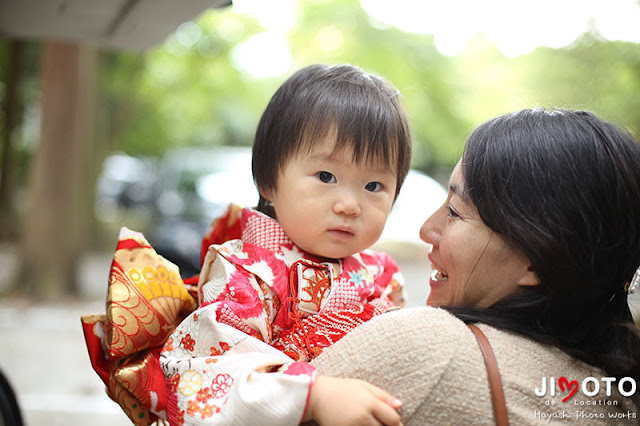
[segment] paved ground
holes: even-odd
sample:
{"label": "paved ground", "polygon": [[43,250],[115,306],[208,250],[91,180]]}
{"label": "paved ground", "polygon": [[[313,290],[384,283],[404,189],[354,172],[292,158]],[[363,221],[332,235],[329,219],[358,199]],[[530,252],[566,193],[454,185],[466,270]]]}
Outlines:
{"label": "paved ground", "polygon": [[102,383],[91,367],[83,341],[79,317],[83,312],[104,312],[102,305],[76,301],[63,305],[35,305],[25,301],[3,300],[0,306],[0,337],[2,344],[0,351],[0,365],[16,390],[26,425],[43,425],[77,426],[91,424],[95,426],[131,425],[121,409],[106,396]]}
{"label": "paved ground", "polygon": [[[12,383],[17,393],[26,426],[83,426],[89,424],[93,426],[115,426],[131,424],[119,407],[106,396],[102,383],[90,365],[80,325],[80,315],[87,313],[103,313],[106,293],[106,281],[110,263],[111,253],[88,255],[82,263],[81,276],[84,286],[82,297],[62,304],[39,304],[28,300],[0,299],[0,367]],[[428,290],[428,270],[425,252],[412,250],[411,256],[397,256],[408,284],[409,306],[424,305]],[[0,291],[5,285],[15,266],[14,254],[10,248],[0,246]],[[636,294],[633,301],[640,305],[640,295]]]}
{"label": "paved ground", "polygon": [[[25,424],[29,426],[78,426],[90,424],[94,426],[107,426],[132,425],[123,411],[106,396],[103,384],[91,367],[85,345],[79,316],[86,313],[103,313],[106,293],[106,279],[109,268],[109,257],[105,255],[91,255],[83,263],[84,282],[88,283],[81,299],[67,301],[63,304],[39,304],[29,300],[17,299],[1,299],[0,305],[0,366],[16,391]],[[0,252],[0,284],[5,284],[14,263],[10,262],[11,256],[4,247]]]}

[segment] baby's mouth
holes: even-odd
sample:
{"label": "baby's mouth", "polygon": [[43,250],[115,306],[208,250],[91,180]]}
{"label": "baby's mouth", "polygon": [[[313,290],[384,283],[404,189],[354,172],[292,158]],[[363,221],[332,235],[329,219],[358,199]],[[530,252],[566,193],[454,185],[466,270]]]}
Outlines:
{"label": "baby's mouth", "polygon": [[448,275],[434,268],[432,271],[431,275],[431,279],[435,281],[445,282],[448,281]]}

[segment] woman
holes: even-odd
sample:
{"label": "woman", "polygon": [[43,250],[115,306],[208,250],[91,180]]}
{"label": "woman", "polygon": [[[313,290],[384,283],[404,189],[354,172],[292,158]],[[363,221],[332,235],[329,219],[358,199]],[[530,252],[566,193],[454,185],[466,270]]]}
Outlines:
{"label": "woman", "polygon": [[[488,339],[497,358],[510,424],[538,424],[558,422],[635,424],[639,421],[640,340],[626,300],[640,261],[640,146],[629,133],[587,112],[537,109],[520,111],[488,121],[471,133],[462,158],[452,173],[447,202],[422,225],[421,238],[434,246],[429,258],[433,269],[427,307],[394,311],[356,329],[312,362],[321,374],[366,380],[399,398],[404,403],[399,411],[405,424],[494,424],[486,370],[480,348],[466,323],[477,323]],[[364,383],[320,376],[313,386],[306,417],[337,425],[344,419],[364,418],[361,424],[395,423],[388,411],[378,416],[374,408],[347,404]],[[374,415],[357,417],[358,410]]]}

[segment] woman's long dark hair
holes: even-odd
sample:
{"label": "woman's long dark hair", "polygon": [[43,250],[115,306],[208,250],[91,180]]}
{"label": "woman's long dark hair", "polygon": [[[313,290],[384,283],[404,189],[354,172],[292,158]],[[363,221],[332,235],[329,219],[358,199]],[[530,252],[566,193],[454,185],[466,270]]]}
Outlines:
{"label": "woman's long dark hair", "polygon": [[602,369],[612,376],[640,378],[640,338],[629,309],[625,287],[640,264],[640,144],[625,130],[588,112],[578,111],[533,109],[520,111],[488,121],[474,131],[466,144],[462,160],[462,169],[466,189],[482,220],[508,243],[525,254],[541,284],[502,300],[484,311],[453,307],[447,308],[465,322],[481,322],[512,331],[560,348],[572,356]]}

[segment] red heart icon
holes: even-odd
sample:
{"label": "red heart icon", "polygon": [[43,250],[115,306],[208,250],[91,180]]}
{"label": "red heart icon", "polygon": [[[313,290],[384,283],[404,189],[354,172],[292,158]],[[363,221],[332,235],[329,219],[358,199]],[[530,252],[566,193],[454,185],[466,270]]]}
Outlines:
{"label": "red heart icon", "polygon": [[558,382],[560,389],[564,392],[566,386],[566,391],[570,391],[569,395],[565,397],[561,402],[565,402],[575,395],[578,389],[578,384],[577,380],[572,380],[570,383],[567,378],[563,376],[559,378]]}

